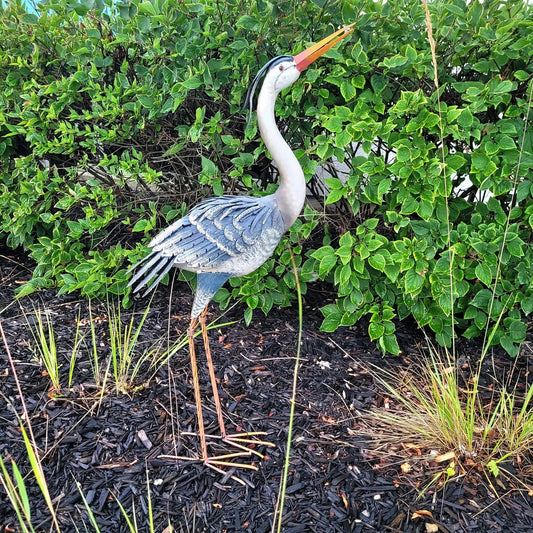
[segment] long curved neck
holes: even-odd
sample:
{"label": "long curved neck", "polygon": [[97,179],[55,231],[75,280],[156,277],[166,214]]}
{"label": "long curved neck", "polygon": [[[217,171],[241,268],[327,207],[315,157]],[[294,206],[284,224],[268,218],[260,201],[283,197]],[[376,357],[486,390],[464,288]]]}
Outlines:
{"label": "long curved neck", "polygon": [[282,136],[276,124],[274,109],[277,94],[263,85],[258,98],[257,109],[258,124],[261,136],[279,170],[280,176],[280,185],[274,196],[281,211],[287,229],[292,225],[299,215],[303,207],[306,193],[306,184],[303,171],[296,157]]}

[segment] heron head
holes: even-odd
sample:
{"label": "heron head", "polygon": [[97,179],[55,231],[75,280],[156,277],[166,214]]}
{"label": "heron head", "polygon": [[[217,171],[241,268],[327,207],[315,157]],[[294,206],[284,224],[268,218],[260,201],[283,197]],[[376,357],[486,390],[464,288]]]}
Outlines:
{"label": "heron head", "polygon": [[264,85],[269,85],[276,94],[293,84],[299,77],[302,71],[331,48],[338,42],[343,39],[352,32],[354,24],[346,26],[303,51],[295,56],[285,55],[278,56],[270,60],[261,68],[248,88],[245,98],[243,109],[249,108],[251,113],[253,104],[253,97],[261,78],[265,75]]}

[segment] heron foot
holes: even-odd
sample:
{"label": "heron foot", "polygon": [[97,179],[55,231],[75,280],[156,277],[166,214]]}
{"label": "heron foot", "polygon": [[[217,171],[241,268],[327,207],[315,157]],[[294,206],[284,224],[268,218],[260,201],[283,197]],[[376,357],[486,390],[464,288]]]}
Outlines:
{"label": "heron foot", "polygon": [[[264,460],[265,455],[256,450],[255,446],[275,447],[274,443],[257,438],[268,435],[265,431],[257,431],[255,432],[242,432],[233,434],[217,435],[205,434],[206,441],[211,439],[223,442],[239,450],[240,451],[228,455],[236,455],[249,456],[254,455]],[[182,432],[182,435],[191,436],[198,436],[198,433],[188,432]]]}
{"label": "heron foot", "polygon": [[255,455],[261,459],[266,457],[253,447],[258,446],[275,447],[274,443],[256,438],[260,436],[266,436],[267,432],[245,432],[227,435],[222,438],[223,442],[242,450]]}
{"label": "heron foot", "polygon": [[220,455],[206,458],[163,454],[158,456],[159,459],[180,462],[196,462],[201,463],[220,474],[226,479],[230,478],[244,486],[248,485],[245,481],[233,473],[237,469],[244,469],[257,471],[258,467],[253,464],[234,462],[231,459],[238,457],[249,456],[252,454],[237,452],[236,453]]}
{"label": "heron foot", "polygon": [[[206,441],[214,441],[222,442],[238,450],[236,452],[210,456],[196,457],[169,455],[160,455],[159,458],[176,461],[201,462],[206,466],[215,471],[226,478],[230,478],[235,481],[243,485],[248,484],[232,472],[239,469],[257,471],[258,467],[252,463],[241,462],[243,458],[254,456],[262,460],[266,456],[250,446],[260,446],[275,447],[275,444],[258,438],[267,435],[267,432],[257,432],[245,432],[222,436],[223,435],[205,435]],[[199,433],[189,432],[182,432],[182,436],[191,436],[198,437]]]}

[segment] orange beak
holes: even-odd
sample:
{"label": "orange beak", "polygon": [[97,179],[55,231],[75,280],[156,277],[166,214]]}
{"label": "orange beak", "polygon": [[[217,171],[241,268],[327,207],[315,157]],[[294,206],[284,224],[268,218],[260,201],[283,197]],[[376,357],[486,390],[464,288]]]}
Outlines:
{"label": "orange beak", "polygon": [[352,27],[356,24],[353,23],[339,30],[295,56],[293,57],[296,64],[296,68],[301,72],[302,71],[331,48],[337,43],[348,35],[354,31]]}

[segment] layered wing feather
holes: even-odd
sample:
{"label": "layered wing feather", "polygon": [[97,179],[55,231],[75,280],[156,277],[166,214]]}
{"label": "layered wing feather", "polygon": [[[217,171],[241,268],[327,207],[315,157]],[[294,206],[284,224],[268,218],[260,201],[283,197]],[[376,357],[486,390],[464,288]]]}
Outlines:
{"label": "layered wing feather", "polygon": [[170,269],[173,266],[202,274],[215,273],[218,287],[211,286],[204,298],[208,297],[207,304],[218,288],[230,277],[241,276],[254,270],[270,257],[284,232],[284,225],[281,213],[272,197],[223,196],[208,199],[195,206],[187,215],[170,226],[155,237],[150,243],[151,253],[131,268],[138,269],[130,282],[136,292],[153,280],[147,292],[153,289]]}

